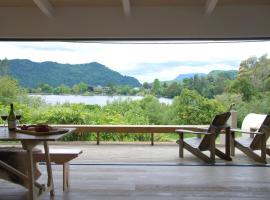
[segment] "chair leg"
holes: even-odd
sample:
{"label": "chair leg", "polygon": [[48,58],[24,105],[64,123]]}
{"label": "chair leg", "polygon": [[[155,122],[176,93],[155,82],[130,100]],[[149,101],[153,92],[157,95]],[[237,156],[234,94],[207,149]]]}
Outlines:
{"label": "chair leg", "polygon": [[231,156],[235,156],[235,132],[231,132],[231,139],[230,143],[231,149]]}
{"label": "chair leg", "polygon": [[186,142],[184,145],[185,149],[189,151],[191,153],[204,161],[208,163],[213,163],[216,161],[212,162],[214,161],[200,151],[199,149],[194,148],[188,144]]}
{"label": "chair leg", "polygon": [[236,142],[235,143],[235,147],[236,147],[244,153],[255,161],[258,162],[266,164],[267,163],[265,158],[264,160],[261,156],[260,156],[253,152],[253,150],[249,148],[242,146],[240,143]]}
{"label": "chair leg", "polygon": [[63,191],[67,191],[67,190],[69,186],[69,162],[65,163],[63,165]]}
{"label": "chair leg", "polygon": [[262,134],[261,137],[262,137],[261,140],[261,157],[266,163],[266,139],[265,134]]}
{"label": "chair leg", "polygon": [[210,136],[210,159],[212,163],[215,163],[215,135],[213,134],[211,135]]}
{"label": "chair leg", "polygon": [[184,139],[183,132],[179,133],[179,157],[182,158],[183,158],[184,154]]}
{"label": "chair leg", "polygon": [[268,148],[267,147],[266,152],[269,156],[270,154],[270,149]]}
{"label": "chair leg", "polygon": [[233,160],[224,153],[223,152],[216,148],[215,150],[215,154],[220,158],[228,161],[232,161]]}

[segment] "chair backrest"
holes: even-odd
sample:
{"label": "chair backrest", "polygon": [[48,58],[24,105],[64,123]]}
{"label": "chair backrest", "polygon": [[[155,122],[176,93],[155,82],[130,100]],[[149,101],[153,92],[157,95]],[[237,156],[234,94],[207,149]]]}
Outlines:
{"label": "chair backrest", "polygon": [[[270,115],[266,115],[266,116],[260,127],[257,131],[258,132],[264,133],[265,135],[266,142],[269,139],[270,135]],[[257,134],[253,139],[253,141],[251,143],[250,147],[255,150],[256,149],[260,149],[261,145],[261,135]]]}
{"label": "chair backrest", "polygon": [[265,131],[264,130],[264,129],[268,129],[270,126],[270,115],[267,115],[264,120],[258,131],[261,132]]}
{"label": "chair backrest", "polygon": [[241,130],[249,132],[251,128],[258,129],[260,128],[266,117],[266,115],[264,114],[248,113],[250,114],[246,115],[242,123]]}
{"label": "chair backrest", "polygon": [[208,128],[208,132],[211,132],[211,127],[215,127],[219,129],[222,129],[226,124],[226,123],[230,117],[231,113],[229,112],[225,112],[227,113],[223,113],[215,116],[215,117],[210,125],[209,130]]}
{"label": "chair backrest", "polygon": [[[231,114],[230,112],[225,112],[227,113],[221,113],[223,114],[216,115],[209,127],[207,132],[211,133],[216,134],[215,137],[217,137],[222,128],[228,127],[228,125],[226,123],[228,120]],[[210,137],[211,136],[207,135],[201,140],[200,146],[199,144],[199,149],[203,150],[207,150],[209,148],[210,144]]]}

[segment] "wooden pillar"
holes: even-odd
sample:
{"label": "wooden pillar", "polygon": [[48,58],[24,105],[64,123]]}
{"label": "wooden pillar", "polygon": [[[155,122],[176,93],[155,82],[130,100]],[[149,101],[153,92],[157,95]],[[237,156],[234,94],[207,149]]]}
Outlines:
{"label": "wooden pillar", "polygon": [[235,156],[235,141],[234,143],[235,137],[235,132],[231,132],[231,138],[229,139],[231,139],[230,143],[230,147],[231,149],[230,150],[231,156]]}
{"label": "wooden pillar", "polygon": [[[231,114],[230,118],[228,119],[228,123],[232,129],[236,129],[237,127],[237,111],[233,109],[234,110],[230,110]],[[226,136],[223,134],[220,135],[221,138],[220,143],[223,145],[227,144],[226,143]]]}
{"label": "wooden pillar", "polygon": [[229,121],[230,127],[236,129],[237,127],[237,112],[238,111],[234,110],[229,111],[231,112],[231,115],[228,121]]}
{"label": "wooden pillar", "polygon": [[101,144],[100,143],[100,136],[99,132],[96,133],[97,145]]}
{"label": "wooden pillar", "polygon": [[151,133],[151,144],[153,147],[154,143],[154,133]]}
{"label": "wooden pillar", "polygon": [[184,143],[183,139],[184,140],[183,132],[180,132],[179,135],[179,157],[182,158],[183,158],[184,154],[184,148],[183,150]]}
{"label": "wooden pillar", "polygon": [[230,157],[231,153],[230,155],[230,144],[231,140],[230,142],[231,138],[230,131],[230,127],[227,127],[225,131],[225,152],[227,157]]}

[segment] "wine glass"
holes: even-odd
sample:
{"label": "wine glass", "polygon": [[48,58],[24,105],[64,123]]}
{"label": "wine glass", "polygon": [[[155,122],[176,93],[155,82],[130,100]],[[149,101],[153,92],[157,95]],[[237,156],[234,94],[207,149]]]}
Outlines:
{"label": "wine glass", "polygon": [[8,112],[6,110],[2,110],[1,113],[1,118],[4,122],[4,128],[6,126],[6,122],[8,117]]}
{"label": "wine glass", "polygon": [[16,113],[16,118],[18,126],[20,125],[20,121],[22,116],[22,111],[21,110],[17,110]]}

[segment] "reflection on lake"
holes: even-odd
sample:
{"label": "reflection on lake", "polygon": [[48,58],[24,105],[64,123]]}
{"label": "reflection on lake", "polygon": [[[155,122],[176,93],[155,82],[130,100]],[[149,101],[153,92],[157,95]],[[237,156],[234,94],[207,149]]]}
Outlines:
{"label": "reflection on lake", "polygon": [[[77,103],[92,104],[96,104],[102,106],[106,105],[107,102],[111,102],[115,100],[127,100],[125,99],[139,100],[143,98],[142,96],[90,96],[72,95],[28,95],[34,97],[39,97],[47,103],[50,104],[55,104],[60,103],[58,104],[69,103]],[[159,100],[162,103],[170,104],[172,103],[172,99],[164,98],[160,97]]]}

